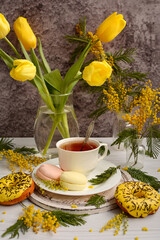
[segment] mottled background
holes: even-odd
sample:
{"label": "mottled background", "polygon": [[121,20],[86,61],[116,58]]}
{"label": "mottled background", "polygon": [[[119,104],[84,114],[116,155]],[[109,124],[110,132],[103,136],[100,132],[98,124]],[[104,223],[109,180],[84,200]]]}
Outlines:
{"label": "mottled background", "polygon": [[[113,51],[119,49],[121,45],[123,48],[132,47],[137,48],[138,54],[136,57],[136,61],[132,67],[137,71],[148,72],[154,86],[159,87],[160,65],[160,33],[159,29],[160,23],[160,1],[158,0],[75,0],[23,0],[0,0],[0,12],[5,15],[11,26],[16,19],[20,16],[26,17],[36,35],[40,37],[42,42],[45,55],[52,69],[59,68],[62,73],[66,73],[71,52],[75,46],[72,47],[63,37],[67,34],[73,34],[75,25],[81,16],[86,16],[87,20],[87,30],[94,32],[101,22],[109,15],[116,11],[123,14],[126,21],[127,25],[121,34],[111,42],[105,45],[105,49]],[[19,137],[28,137],[33,136],[33,126],[40,98],[36,89],[27,82],[24,83],[16,81],[10,78],[8,69],[0,59],[0,136]],[[88,116],[95,108],[96,96],[84,92],[78,84],[74,90],[74,105],[80,127],[80,133],[82,137],[85,134],[86,128],[90,120]],[[112,131],[113,115],[109,113],[105,113],[97,122],[92,136],[112,136]],[[10,54],[13,54],[4,40],[0,40],[0,47]],[[8,37],[17,47],[18,42],[12,29]]]}

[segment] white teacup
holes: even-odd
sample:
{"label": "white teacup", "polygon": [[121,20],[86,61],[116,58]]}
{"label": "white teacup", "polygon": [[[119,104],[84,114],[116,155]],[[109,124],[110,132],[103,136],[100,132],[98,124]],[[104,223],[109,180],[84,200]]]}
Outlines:
{"label": "white teacup", "polygon": [[[66,171],[75,171],[80,172],[86,174],[88,173],[96,167],[98,162],[104,158],[107,154],[108,149],[108,145],[105,143],[101,143],[97,140],[89,139],[86,146],[85,145],[82,152],[81,147],[84,140],[84,138],[80,137],[72,137],[74,138],[69,138],[63,139],[57,142],[56,146],[58,150],[59,160],[59,164],[62,169]],[[99,148],[104,145],[105,149],[105,150],[102,156],[99,156],[98,151],[99,153]],[[84,150],[87,146],[88,145],[89,150]],[[91,146],[93,147],[91,149],[90,145]],[[76,147],[77,149],[74,148]]]}

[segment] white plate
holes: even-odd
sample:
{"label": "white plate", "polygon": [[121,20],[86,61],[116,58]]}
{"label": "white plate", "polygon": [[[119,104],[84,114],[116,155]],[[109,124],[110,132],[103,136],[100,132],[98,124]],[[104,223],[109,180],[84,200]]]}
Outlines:
{"label": "white plate", "polygon": [[[106,181],[98,185],[93,185],[93,188],[87,188],[92,185],[90,182],[87,182],[87,185],[85,189],[81,191],[72,191],[56,190],[52,190],[47,187],[37,178],[35,174],[37,170],[42,164],[46,163],[54,165],[58,165],[58,158],[55,159],[52,159],[45,162],[37,166],[34,170],[32,174],[32,177],[36,184],[41,187],[41,188],[50,192],[63,195],[74,196],[80,196],[96,194],[110,189],[114,187],[117,183],[118,184],[121,178],[121,173],[119,169],[117,169],[117,172],[113,175]],[[88,181],[89,180],[96,177],[96,175],[100,174],[110,167],[116,167],[115,165],[110,162],[109,162],[106,160],[101,160],[98,164],[96,168],[86,176]]]}

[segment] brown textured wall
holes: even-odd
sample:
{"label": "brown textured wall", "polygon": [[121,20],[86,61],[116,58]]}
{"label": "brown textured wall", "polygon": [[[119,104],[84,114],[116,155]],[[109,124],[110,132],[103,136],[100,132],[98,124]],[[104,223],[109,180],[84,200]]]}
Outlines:
{"label": "brown textured wall", "polygon": [[[63,74],[67,70],[70,54],[72,50],[71,45],[62,36],[73,33],[75,24],[78,22],[79,18],[85,15],[87,18],[87,30],[94,31],[105,18],[113,12],[116,11],[123,14],[126,21],[127,25],[123,32],[114,40],[110,44],[105,44],[105,48],[109,50],[115,50],[121,47],[134,47],[138,49],[138,54],[134,65],[134,69],[145,72],[148,72],[154,86],[159,86],[160,66],[160,33],[159,29],[160,23],[160,19],[159,15],[160,9],[160,0],[114,0],[48,0],[0,0],[0,12],[5,15],[11,26],[16,19],[20,16],[26,17],[30,24],[36,35],[40,37],[43,44],[43,48],[47,59],[53,69],[58,67]],[[39,96],[37,91],[28,83],[18,82],[10,78],[8,69],[0,59],[0,136],[21,137],[33,136],[33,127],[39,101]],[[95,108],[96,97],[92,95],[83,92],[81,88],[77,85],[74,92],[74,104],[80,127],[81,135],[84,135],[87,126],[90,120],[87,115]],[[93,136],[111,136],[112,130],[113,114],[107,113],[99,118],[94,128]],[[7,37],[17,46],[19,46],[13,30]],[[0,47],[10,54],[12,54],[4,40],[0,40]]]}

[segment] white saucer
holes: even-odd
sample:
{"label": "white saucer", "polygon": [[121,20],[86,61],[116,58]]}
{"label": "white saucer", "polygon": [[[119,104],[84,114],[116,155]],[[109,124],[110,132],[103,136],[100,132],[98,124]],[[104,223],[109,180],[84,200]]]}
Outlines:
{"label": "white saucer", "polygon": [[[56,190],[52,190],[47,187],[37,178],[35,174],[37,170],[42,164],[46,163],[54,165],[58,165],[58,158],[55,158],[42,163],[35,168],[32,173],[32,177],[34,181],[37,185],[43,189],[53,193],[58,194],[70,196],[80,196],[96,194],[110,189],[120,182],[121,177],[121,173],[119,169],[117,169],[117,172],[113,175],[106,181],[105,182],[98,185],[93,185],[93,188],[87,188],[92,185],[89,181],[87,184],[87,187],[82,191],[72,191]],[[89,180],[102,173],[110,167],[116,167],[115,165],[110,162],[109,162],[106,160],[101,160],[98,164],[96,168],[86,176],[87,178],[87,180]]]}

